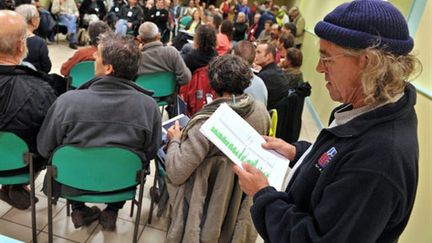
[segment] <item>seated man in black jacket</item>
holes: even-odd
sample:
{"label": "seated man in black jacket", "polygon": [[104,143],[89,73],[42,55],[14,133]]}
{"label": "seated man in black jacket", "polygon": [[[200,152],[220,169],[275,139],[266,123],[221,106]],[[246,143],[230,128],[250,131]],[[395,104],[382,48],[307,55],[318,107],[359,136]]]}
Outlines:
{"label": "seated man in black jacket", "polygon": [[141,7],[137,4],[137,0],[128,0],[129,5],[123,5],[121,9],[120,10],[120,18],[115,25],[115,33],[122,34],[120,35],[125,35],[128,33],[133,32],[133,35],[137,36],[137,31],[143,17],[143,11]]}
{"label": "seated man in black jacket", "polygon": [[80,26],[87,26],[92,22],[98,21],[99,20],[103,20],[107,12],[104,2],[101,0],[84,0],[81,4],[79,9],[80,19]]}
{"label": "seated man in black jacket", "polygon": [[[55,93],[41,74],[20,64],[26,53],[26,36],[27,26],[24,18],[20,15],[14,12],[6,10],[0,10],[0,111],[0,131],[5,131],[14,133],[25,141],[29,147],[30,152],[36,153],[36,136],[43,121],[48,109],[56,98]],[[30,205],[30,195],[25,185],[2,185],[0,192],[0,199],[19,209],[27,209]],[[40,170],[46,161],[39,157],[34,158],[35,170]],[[28,168],[4,172],[0,172],[3,175],[15,175],[25,173]]]}

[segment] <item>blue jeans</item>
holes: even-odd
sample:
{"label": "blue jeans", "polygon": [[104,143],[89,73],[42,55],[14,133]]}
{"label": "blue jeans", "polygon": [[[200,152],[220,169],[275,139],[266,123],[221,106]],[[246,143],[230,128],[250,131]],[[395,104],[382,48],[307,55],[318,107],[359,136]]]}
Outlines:
{"label": "blue jeans", "polygon": [[127,20],[123,19],[119,19],[115,25],[115,32],[116,34],[120,34],[121,36],[125,36],[127,32],[128,28],[128,24]]}
{"label": "blue jeans", "polygon": [[60,22],[64,24],[67,28],[68,32],[70,35],[70,39],[69,43],[72,44],[78,43],[77,42],[77,37],[76,32],[77,34],[77,28],[76,23],[77,19],[76,16],[67,14],[63,14],[59,16],[59,18]]}

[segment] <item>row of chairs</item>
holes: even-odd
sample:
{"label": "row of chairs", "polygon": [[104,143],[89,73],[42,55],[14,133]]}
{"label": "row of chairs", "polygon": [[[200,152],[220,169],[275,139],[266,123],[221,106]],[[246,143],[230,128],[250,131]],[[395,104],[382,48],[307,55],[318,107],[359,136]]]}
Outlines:
{"label": "row of chairs", "polygon": [[[59,196],[70,200],[97,203],[105,203],[132,200],[132,205],[130,215],[132,217],[134,209],[134,205],[137,205],[137,210],[133,238],[133,242],[137,242],[143,195],[143,190],[147,175],[150,173],[149,168],[143,168],[141,159],[137,154],[123,148],[111,147],[103,147],[81,148],[67,145],[59,148],[55,151],[47,167],[48,183],[48,228],[49,242],[53,242],[52,187],[53,180],[65,185],[79,189],[97,192],[98,193],[74,196],[64,195]],[[2,176],[0,173],[0,184],[5,184],[9,185],[30,183],[31,187],[31,211],[32,233],[33,242],[37,242],[36,227],[35,190],[33,156],[24,140],[12,133],[8,132],[0,132],[0,171],[6,171],[20,169],[27,167],[30,169],[27,173],[11,176]],[[138,198],[135,197],[137,184],[139,185],[138,192]],[[70,216],[69,204],[67,202],[67,215]],[[112,192],[120,190],[122,192]]]}
{"label": "row of chairs", "polygon": [[[142,162],[138,155],[126,149],[114,147],[101,147],[83,148],[67,145],[59,148],[54,152],[47,167],[48,185],[47,191],[48,203],[48,232],[49,242],[53,242],[52,197],[52,184],[53,180],[65,185],[82,190],[93,191],[98,193],[76,196],[60,195],[60,197],[76,201],[99,203],[105,203],[132,200],[132,205],[130,214],[132,218],[134,211],[134,206],[137,205],[137,210],[134,229],[133,242],[137,242],[143,196],[143,192],[146,176],[151,173],[149,168],[142,168]],[[12,133],[6,132],[0,132],[0,171],[5,171],[29,167],[29,173],[15,176],[0,176],[0,184],[31,184],[31,206],[32,234],[33,242],[37,242],[36,231],[35,191],[33,161],[33,154],[29,152],[27,144],[20,138]],[[174,74],[166,72],[147,74],[138,76],[136,82],[139,86],[151,91],[159,106],[171,105],[162,98],[171,96],[177,92],[177,86]],[[68,86],[78,87],[94,77],[94,62],[80,62],[71,69]],[[154,198],[152,198],[150,211],[153,211]],[[70,215],[69,203],[67,203],[67,215]],[[138,198],[136,198],[136,188],[138,184]],[[147,222],[151,223],[151,212]],[[158,161],[156,161],[156,168],[159,168]],[[118,194],[111,192],[121,190]]]}

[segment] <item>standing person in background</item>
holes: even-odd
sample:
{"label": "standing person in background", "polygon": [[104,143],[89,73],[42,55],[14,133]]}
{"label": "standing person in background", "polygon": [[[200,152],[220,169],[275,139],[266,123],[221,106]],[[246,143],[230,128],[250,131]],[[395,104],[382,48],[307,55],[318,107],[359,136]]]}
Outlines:
{"label": "standing person in background", "polygon": [[216,51],[220,56],[225,54],[231,49],[232,45],[231,40],[232,40],[233,26],[232,22],[228,20],[224,20],[221,25],[219,33],[217,33]]}
{"label": "standing person in background", "polygon": [[280,66],[285,73],[286,76],[289,80],[289,88],[293,90],[294,90],[300,86],[304,81],[302,72],[300,68],[301,68],[303,60],[303,56],[301,50],[292,47],[285,50],[286,54],[283,62],[280,63]]}
{"label": "standing person in background", "polygon": [[[245,89],[243,93],[249,94],[256,100],[263,103],[267,107],[268,92],[265,84],[263,80],[259,77],[253,73],[250,86]],[[255,48],[251,42],[245,40],[238,42],[234,49],[234,54],[241,57],[245,61],[249,64],[249,67],[251,67],[255,59]]]}
{"label": "standing person in background", "polygon": [[295,47],[299,49],[300,49],[303,42],[305,29],[305,20],[301,14],[298,8],[298,7],[295,6],[291,8],[288,13],[291,21],[292,22],[295,24],[296,28],[296,32],[295,37],[296,37],[295,42]]}
{"label": "standing person in background", "polygon": [[34,5],[28,4],[24,4],[17,7],[15,11],[21,15],[26,19],[27,23],[27,42],[28,54],[24,60],[24,61],[32,64],[37,70],[45,73],[49,73],[52,65],[50,60],[47,46],[44,39],[34,34],[34,32],[39,26],[40,21],[40,17],[39,13],[37,9]]}
{"label": "standing person in background", "polygon": [[230,11],[230,4],[231,0],[223,0],[220,5],[219,9],[222,13],[223,17],[223,19],[227,19],[228,17],[228,15]]}
{"label": "standing person in background", "polygon": [[332,111],[329,127],[322,129],[313,145],[304,141],[291,144],[275,138],[267,138],[263,148],[273,149],[285,156],[292,169],[288,175],[288,186],[281,193],[269,185],[264,175],[247,164],[243,164],[244,170],[235,166],[234,171],[239,175],[240,185],[247,194],[254,197],[254,204],[251,209],[252,217],[256,228],[265,242],[275,242],[390,243],[397,242],[407,224],[414,204],[418,179],[418,167],[419,151],[417,135],[417,119],[415,110],[416,96],[415,87],[407,82],[416,71],[419,60],[410,53],[414,47],[405,18],[389,1],[358,0],[341,4],[319,21],[314,30],[320,41],[320,57],[316,67],[317,72],[324,74],[330,98],[343,104]]}
{"label": "standing person in background", "polygon": [[241,0],[236,6],[236,16],[234,20],[236,23],[239,12],[240,13],[244,13],[247,19],[250,15],[250,9],[248,5],[248,0]]}
{"label": "standing person in background", "polygon": [[276,52],[276,47],[271,44],[267,43],[262,43],[257,46],[255,58],[255,64],[262,68],[257,75],[263,80],[266,85],[268,92],[268,102],[267,106],[268,110],[275,108],[278,102],[288,95],[288,81],[282,70],[277,66],[275,62]]}
{"label": "standing person in background", "polygon": [[79,12],[76,4],[74,0],[53,0],[52,5],[51,12],[59,18],[60,22],[66,25],[69,38],[69,47],[72,49],[77,49],[77,20],[79,16]]}

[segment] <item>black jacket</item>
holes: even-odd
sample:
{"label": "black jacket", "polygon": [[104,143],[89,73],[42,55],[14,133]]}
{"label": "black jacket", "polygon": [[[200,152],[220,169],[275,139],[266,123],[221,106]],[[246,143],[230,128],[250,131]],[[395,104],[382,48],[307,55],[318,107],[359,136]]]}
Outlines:
{"label": "black jacket", "polygon": [[257,74],[264,82],[267,88],[268,92],[268,101],[267,106],[268,110],[275,108],[276,104],[288,95],[289,85],[289,81],[282,70],[274,63],[270,63],[262,68],[262,70]]}
{"label": "black jacket", "polygon": [[99,18],[101,20],[104,18],[107,12],[107,10],[103,1],[101,0],[96,0],[95,4],[92,4],[92,0],[84,0],[80,6],[79,10],[80,16],[80,18],[83,18],[84,14],[96,14]]}
{"label": "black jacket", "polygon": [[124,19],[133,24],[132,29],[134,29],[134,30],[138,28],[142,20],[143,16],[143,12],[142,8],[138,6],[134,7],[130,7],[129,5],[123,5],[120,11],[120,19]]}
{"label": "black jacket", "polygon": [[417,120],[414,108],[416,97],[416,91],[412,85],[408,85],[402,98],[395,103],[386,105],[361,115],[342,125],[321,131],[310,152],[296,171],[285,192],[277,192],[273,187],[267,187],[256,193],[251,211],[256,229],[266,242],[298,242],[369,243],[376,242],[385,243],[396,242],[408,222],[415,198],[418,176],[418,159]]}
{"label": "black jacket", "polygon": [[307,82],[301,84],[296,88],[289,92],[292,92],[285,97],[275,105],[278,115],[278,119],[276,133],[276,137],[280,138],[289,143],[292,143],[297,141],[299,137],[302,124],[302,115],[304,104],[305,98],[311,94],[311,86]]}
{"label": "black jacket", "polygon": [[0,130],[5,131],[12,132],[23,139],[29,146],[31,152],[36,152],[36,137],[48,109],[56,98],[55,93],[46,80],[44,80],[42,75],[24,66],[8,66],[0,65]]}

